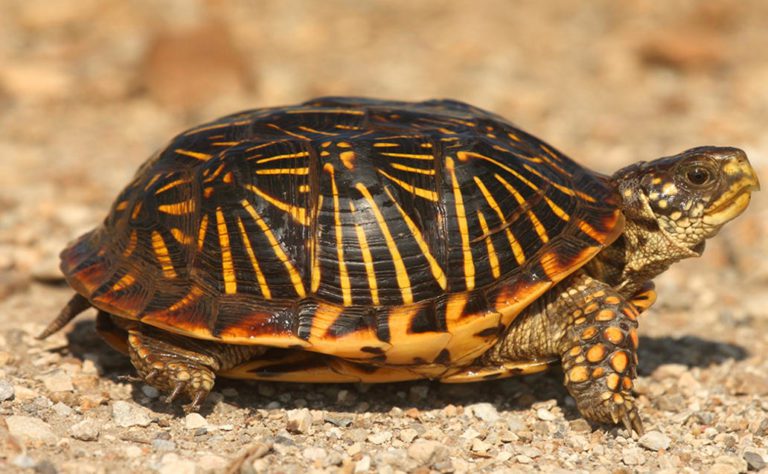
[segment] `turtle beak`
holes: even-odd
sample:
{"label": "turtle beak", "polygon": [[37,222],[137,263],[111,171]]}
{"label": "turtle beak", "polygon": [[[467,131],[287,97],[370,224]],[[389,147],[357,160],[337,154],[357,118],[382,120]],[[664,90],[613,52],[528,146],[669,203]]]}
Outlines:
{"label": "turtle beak", "polygon": [[721,169],[725,179],[725,189],[719,198],[710,204],[704,214],[704,222],[710,225],[719,226],[731,220],[741,214],[746,208],[750,202],[751,192],[760,190],[760,184],[756,174],[749,162],[745,153],[741,149],[731,148],[720,157],[721,163]]}

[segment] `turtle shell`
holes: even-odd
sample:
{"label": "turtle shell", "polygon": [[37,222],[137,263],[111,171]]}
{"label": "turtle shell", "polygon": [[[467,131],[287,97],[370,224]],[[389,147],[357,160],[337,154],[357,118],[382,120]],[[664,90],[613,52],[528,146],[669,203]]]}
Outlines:
{"label": "turtle shell", "polygon": [[384,366],[422,367],[432,375],[441,368],[465,365],[489,348],[527,305],[586,262],[618,236],[624,226],[615,187],[608,178],[584,168],[545,143],[486,111],[456,101],[398,102],[326,97],[295,106],[252,110],[228,116],[184,132],[142,166],[128,187],[119,195],[102,225],[76,240],[62,252],[62,269],[70,284],[100,310],[192,337],[238,344],[252,344],[307,351]]}

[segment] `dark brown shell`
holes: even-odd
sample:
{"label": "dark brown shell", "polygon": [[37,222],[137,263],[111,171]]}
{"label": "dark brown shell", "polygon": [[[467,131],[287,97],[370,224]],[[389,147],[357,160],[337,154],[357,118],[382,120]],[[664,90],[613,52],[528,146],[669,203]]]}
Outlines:
{"label": "dark brown shell", "polygon": [[246,111],[192,129],[176,137],[165,149],[147,162],[117,199],[103,225],[72,243],[62,254],[62,268],[70,284],[99,309],[196,338],[306,350],[384,365],[443,367],[465,364],[486,350],[522,309],[553,285],[584,264],[621,232],[623,223],[614,186],[606,178],[585,169],[547,145],[488,112],[452,100],[411,103],[348,99],[320,99],[297,106]]}

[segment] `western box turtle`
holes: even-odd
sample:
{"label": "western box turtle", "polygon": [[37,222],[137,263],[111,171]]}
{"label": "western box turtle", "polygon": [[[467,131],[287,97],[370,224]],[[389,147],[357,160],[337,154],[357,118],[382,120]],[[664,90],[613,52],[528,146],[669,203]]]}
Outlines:
{"label": "western box turtle", "polygon": [[97,328],[112,346],[128,354],[141,380],[169,393],[169,401],[185,394],[195,410],[213,387],[215,377],[306,382],[385,382],[426,378],[449,382],[481,381],[541,371],[562,362],[566,386],[584,417],[592,422],[619,423],[642,434],[642,425],[632,394],[637,362],[637,316],[656,300],[651,279],[679,260],[701,255],[706,240],[746,208],[759,183],[744,153],[737,148],[701,147],[649,162],[635,163],[607,177],[584,168],[550,146],[489,112],[455,101],[400,102],[347,98],[322,98],[299,105],[242,112],[186,131],[143,165],[113,205],[103,224],[70,244],[61,254],[61,269],[77,293],[40,337],[47,337],[90,306],[97,308]]}

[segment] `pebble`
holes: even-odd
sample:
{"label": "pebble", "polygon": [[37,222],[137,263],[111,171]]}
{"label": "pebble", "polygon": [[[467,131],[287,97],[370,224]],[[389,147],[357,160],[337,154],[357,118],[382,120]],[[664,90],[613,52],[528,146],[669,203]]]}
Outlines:
{"label": "pebble", "polygon": [[159,471],[158,469],[159,474],[195,474],[196,470],[196,467],[194,462],[190,460],[181,458],[175,453],[168,453],[162,457]]}
{"label": "pebble", "polygon": [[327,457],[327,452],[324,448],[311,446],[304,449],[302,453],[303,458],[311,462],[312,462],[324,459]]}
{"label": "pebble", "polygon": [[74,414],[74,410],[67,405],[61,402],[57,402],[52,406],[52,410],[60,417],[69,417]]}
{"label": "pebble", "polygon": [[389,441],[392,437],[392,433],[388,431],[382,431],[377,433],[372,434],[367,437],[367,440],[373,444],[380,445],[385,443]]}
{"label": "pebble", "polygon": [[152,441],[152,447],[158,451],[174,451],[176,448],[176,443],[171,440],[157,438]]}
{"label": "pebble", "polygon": [[361,459],[356,462],[354,469],[354,474],[360,474],[369,472],[371,465],[371,457],[365,454]]}
{"label": "pebble", "polygon": [[492,423],[498,420],[500,416],[499,415],[498,411],[494,405],[490,403],[478,403],[466,406],[466,409],[473,415],[480,420]]}
{"label": "pebble", "polygon": [[287,414],[287,420],[286,429],[292,433],[308,433],[311,427],[313,419],[309,409],[305,408],[300,408],[302,409],[289,410]]}
{"label": "pebble", "polygon": [[446,457],[448,452],[447,448],[437,441],[418,439],[407,449],[408,456],[423,465],[430,465]]}
{"label": "pebble", "polygon": [[556,416],[548,410],[544,408],[541,408],[537,409],[536,414],[537,418],[543,421],[552,421],[556,419]]}
{"label": "pebble", "polygon": [[398,436],[400,440],[406,443],[410,443],[418,436],[418,432],[414,429],[410,428],[405,429],[401,430]]}
{"label": "pebble", "polygon": [[134,426],[138,426],[145,427],[150,425],[152,421],[149,415],[149,410],[143,407],[124,401],[119,400],[112,403],[112,416],[117,426],[124,428]]}
{"label": "pebble", "polygon": [[74,389],[71,376],[62,370],[57,370],[52,373],[43,375],[39,377],[48,391],[53,392],[60,392],[73,391]]}
{"label": "pebble", "polygon": [[665,450],[669,448],[671,441],[669,437],[662,433],[658,431],[649,431],[642,436],[638,441],[640,445],[652,451]]}
{"label": "pebble", "polygon": [[8,380],[2,379],[0,382],[0,401],[3,401],[13,399],[15,392],[14,387]]}
{"label": "pebble", "polygon": [[144,395],[151,399],[155,399],[159,397],[160,394],[158,389],[149,385],[142,385],[141,390]]}
{"label": "pebble", "polygon": [[17,415],[7,416],[5,420],[11,435],[17,437],[22,440],[30,441],[34,444],[43,444],[54,445],[58,440],[58,438],[49,424],[35,417]]}
{"label": "pebble", "polygon": [[85,441],[94,441],[98,439],[100,431],[100,426],[96,421],[92,420],[86,419],[71,426],[69,430],[70,434],[73,438]]}
{"label": "pebble", "polygon": [[195,430],[201,428],[208,427],[208,422],[204,417],[198,413],[193,412],[186,415],[185,418],[185,428],[189,430]]}
{"label": "pebble", "polygon": [[642,465],[645,461],[645,456],[642,449],[638,447],[627,447],[622,450],[622,461],[625,465],[630,466],[635,466]]}
{"label": "pebble", "polygon": [[755,452],[751,451],[745,451],[742,458],[746,461],[749,470],[758,471],[762,469],[766,466],[766,462],[761,455]]}
{"label": "pebble", "polygon": [[229,464],[228,460],[220,456],[214,454],[205,454],[198,458],[196,462],[198,468],[204,472],[212,472],[216,473],[220,472],[224,472]]}
{"label": "pebble", "polygon": [[475,452],[484,453],[491,449],[492,446],[493,445],[477,438],[472,441],[471,450]]}

